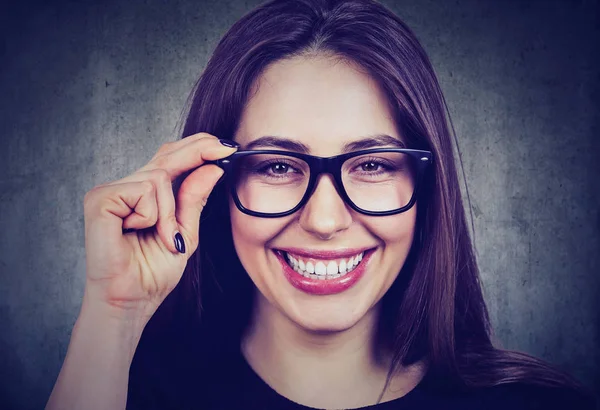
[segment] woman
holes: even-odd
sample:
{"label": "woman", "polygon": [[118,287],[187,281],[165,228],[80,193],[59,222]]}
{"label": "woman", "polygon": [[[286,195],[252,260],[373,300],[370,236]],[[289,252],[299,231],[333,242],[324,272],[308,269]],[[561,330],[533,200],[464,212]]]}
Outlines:
{"label": "woman", "polygon": [[95,187],[85,197],[87,280],[81,312],[74,329],[67,355],[47,408],[302,408],[515,408],[593,408],[593,399],[571,377],[528,355],[497,349],[492,345],[488,318],[462,204],[444,99],[428,58],[410,30],[385,7],[370,1],[301,0],[267,2],[238,21],[221,40],[196,87],[181,141],[165,144],[145,167],[124,179]]}

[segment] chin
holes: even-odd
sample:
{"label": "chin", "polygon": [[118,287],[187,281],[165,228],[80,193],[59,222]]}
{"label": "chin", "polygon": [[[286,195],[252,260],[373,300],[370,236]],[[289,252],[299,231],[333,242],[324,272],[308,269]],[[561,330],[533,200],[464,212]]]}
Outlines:
{"label": "chin", "polygon": [[316,333],[333,333],[342,332],[352,328],[364,318],[368,316],[370,311],[367,306],[363,306],[365,301],[361,303],[357,301],[350,299],[341,300],[340,295],[336,295],[336,297],[316,297],[324,300],[312,300],[308,302],[291,305],[287,303],[274,308],[279,310],[300,328],[306,331]]}
{"label": "chin", "polygon": [[294,320],[299,327],[308,332],[313,333],[325,334],[342,332],[351,328],[359,322],[359,318],[348,317],[332,318],[301,317],[297,320]]}

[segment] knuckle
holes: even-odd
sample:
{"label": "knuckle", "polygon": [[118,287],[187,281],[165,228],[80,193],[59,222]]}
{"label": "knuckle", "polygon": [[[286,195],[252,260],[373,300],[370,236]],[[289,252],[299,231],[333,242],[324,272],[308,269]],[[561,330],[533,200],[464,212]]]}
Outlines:
{"label": "knuckle", "polygon": [[84,196],[83,199],[84,204],[89,203],[92,198],[94,194],[93,189],[91,190],[87,191]]}
{"label": "knuckle", "polygon": [[201,210],[204,209],[207,204],[208,200],[208,196],[203,196],[201,199],[200,206],[202,207],[200,208]]}
{"label": "knuckle", "polygon": [[169,173],[163,168],[157,168],[152,171],[152,178],[158,183],[156,184],[165,185],[170,185],[171,184],[170,177]]}
{"label": "knuckle", "polygon": [[145,181],[141,181],[141,183],[144,189],[145,193],[152,193],[155,191],[155,187],[153,183],[149,180],[143,180]]}
{"label": "knuckle", "polygon": [[218,141],[218,138],[215,136],[211,134],[205,133],[203,133],[203,138],[214,140],[214,141]]}
{"label": "knuckle", "polygon": [[100,189],[100,185],[95,187],[85,193],[83,200],[84,207],[88,207],[97,200],[96,199],[96,198]]}
{"label": "knuckle", "polygon": [[193,155],[197,157],[201,157],[203,152],[208,151],[209,151],[210,147],[207,147],[206,144],[196,144],[192,147],[193,151]]}
{"label": "knuckle", "polygon": [[173,140],[162,144],[159,148],[157,152],[157,154],[167,152],[171,150],[174,144]]}
{"label": "knuckle", "polygon": [[218,138],[213,135],[206,133],[200,133],[193,136],[194,143],[200,143],[200,145],[202,145],[207,143],[211,141],[213,142],[218,141]]}
{"label": "knuckle", "polygon": [[157,156],[151,161],[156,169],[161,169],[166,168],[168,161],[168,156],[163,154]]}
{"label": "knuckle", "polygon": [[200,132],[198,133],[193,135],[194,138],[199,139],[215,139],[217,138],[213,135],[206,132]]}

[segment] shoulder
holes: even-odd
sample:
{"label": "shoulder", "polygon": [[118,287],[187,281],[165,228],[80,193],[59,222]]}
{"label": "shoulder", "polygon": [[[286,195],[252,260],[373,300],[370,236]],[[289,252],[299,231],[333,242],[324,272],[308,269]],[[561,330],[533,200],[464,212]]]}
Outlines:
{"label": "shoulder", "polygon": [[196,329],[191,328],[181,329],[175,326],[165,326],[162,332],[156,332],[151,329],[145,329],[135,352],[129,371],[127,403],[126,408],[133,410],[143,409],[148,410],[175,408],[181,409],[194,408],[204,408],[204,403],[208,398],[211,392],[210,387],[220,369],[218,358],[210,354],[210,346],[205,343],[198,337]]}
{"label": "shoulder", "polygon": [[545,409],[543,410],[562,409],[597,410],[597,403],[594,397],[570,388],[562,387],[551,387],[520,383],[508,383],[491,387],[474,389],[462,394],[463,398],[472,404],[469,408],[524,410]]}
{"label": "shoulder", "polygon": [[401,398],[377,405],[381,410],[404,409],[424,409],[465,410],[552,410],[556,409],[575,410],[600,410],[598,406],[598,398],[594,396],[592,392],[585,392],[565,387],[550,387],[521,382],[506,383],[494,386],[484,387],[460,388],[455,384],[439,378],[426,377],[416,388]]}

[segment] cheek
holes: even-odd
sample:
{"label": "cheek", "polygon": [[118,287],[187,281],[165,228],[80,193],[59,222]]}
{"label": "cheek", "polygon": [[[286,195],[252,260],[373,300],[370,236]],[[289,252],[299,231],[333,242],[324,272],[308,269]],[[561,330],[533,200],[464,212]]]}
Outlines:
{"label": "cheek", "polygon": [[232,235],[236,251],[242,263],[247,270],[249,266],[255,265],[258,261],[257,258],[264,258],[265,252],[262,252],[271,240],[277,236],[283,229],[285,224],[284,218],[260,218],[244,214],[238,210],[232,200],[230,200],[229,208],[231,221]]}
{"label": "cheek", "polygon": [[238,210],[232,200],[229,207],[230,213],[233,240],[235,249],[241,264],[252,281],[262,294],[269,300],[273,300],[273,296],[271,290],[274,287],[269,285],[270,280],[267,274],[270,270],[269,265],[269,252],[271,252],[269,244],[285,229],[288,218],[260,218],[247,215]]}
{"label": "cheek", "polygon": [[368,228],[374,236],[375,234],[383,245],[383,251],[380,255],[380,267],[382,275],[380,276],[378,300],[387,292],[397,278],[405,263],[413,242],[416,224],[416,206],[403,213],[386,217],[380,217],[370,221]]}
{"label": "cheek", "polygon": [[400,214],[384,217],[370,218],[367,225],[369,230],[383,242],[386,248],[399,246],[406,247],[411,245],[415,231],[416,223],[416,204],[410,210]]}

